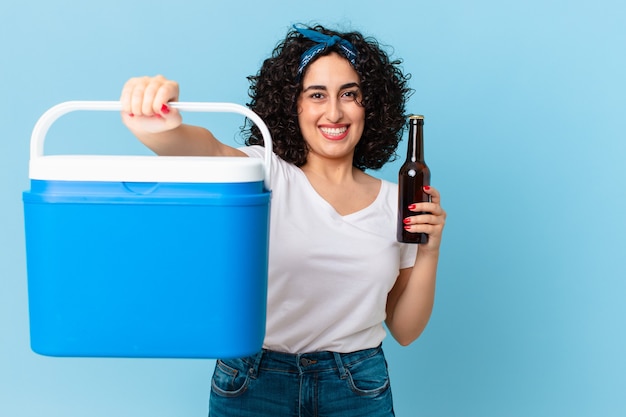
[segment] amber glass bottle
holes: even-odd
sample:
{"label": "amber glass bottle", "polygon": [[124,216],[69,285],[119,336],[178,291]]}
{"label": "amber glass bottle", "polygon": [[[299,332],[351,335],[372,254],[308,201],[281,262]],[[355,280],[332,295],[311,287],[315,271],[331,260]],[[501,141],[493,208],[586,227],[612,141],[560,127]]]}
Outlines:
{"label": "amber glass bottle", "polygon": [[424,160],[423,131],[424,117],[421,115],[413,115],[409,117],[409,129],[407,153],[406,159],[399,171],[398,184],[399,190],[398,205],[397,238],[398,242],[413,243],[428,243],[428,235],[425,233],[413,233],[405,230],[404,218],[420,214],[420,212],[414,212],[409,210],[408,206],[414,203],[425,202],[430,201],[430,196],[424,192],[423,187],[430,184],[430,171]]}

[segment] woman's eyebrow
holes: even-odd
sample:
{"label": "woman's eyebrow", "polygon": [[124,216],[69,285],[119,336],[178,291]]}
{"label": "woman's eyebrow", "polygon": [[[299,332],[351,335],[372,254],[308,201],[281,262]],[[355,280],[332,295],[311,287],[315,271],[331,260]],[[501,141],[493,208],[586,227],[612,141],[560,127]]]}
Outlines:
{"label": "woman's eyebrow", "polygon": [[[310,90],[319,90],[326,91],[327,87],[323,85],[313,85],[306,87],[302,92],[306,92]],[[342,85],[339,90],[342,90],[355,87],[360,88],[360,85],[356,82],[353,82]]]}
{"label": "woman's eyebrow", "polygon": [[326,86],[320,85],[312,85],[307,87],[302,91],[305,92],[306,92],[310,90],[321,90],[325,91],[327,90]]}
{"label": "woman's eyebrow", "polygon": [[340,89],[342,90],[355,87],[360,88],[360,85],[356,82],[351,82],[353,83],[349,83],[342,85]]}

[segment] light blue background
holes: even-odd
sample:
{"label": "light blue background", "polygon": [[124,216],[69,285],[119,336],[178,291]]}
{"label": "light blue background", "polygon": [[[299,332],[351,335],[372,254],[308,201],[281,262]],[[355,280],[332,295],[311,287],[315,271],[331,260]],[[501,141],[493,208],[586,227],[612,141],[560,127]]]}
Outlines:
{"label": "light blue background", "polygon": [[[128,76],[162,73],[181,82],[184,101],[247,101],[247,80],[293,22],[313,22],[360,30],[394,47],[394,56],[404,58],[404,69],[413,74],[411,85],[416,91],[407,110],[426,115],[426,156],[449,216],[442,252],[436,306],[429,326],[419,341],[404,349],[389,339],[386,344],[398,416],[475,417],[533,416],[608,417],[626,415],[626,244],[626,163],[625,117],[626,111],[626,8],[622,0],[574,1],[372,1],[168,1],[152,0],[93,2],[75,0],[3,2],[0,8],[0,248],[0,415],[9,417],[206,416],[212,361],[192,360],[66,359],[37,356],[29,348],[24,240],[21,192],[28,188],[28,152],[30,132],[38,117],[50,106],[66,100],[115,100]],[[51,130],[46,152],[80,152],[146,153],[121,127],[117,114],[68,116]],[[226,141],[234,140],[240,118],[202,118]],[[381,171],[383,177],[394,180],[400,160]]]}

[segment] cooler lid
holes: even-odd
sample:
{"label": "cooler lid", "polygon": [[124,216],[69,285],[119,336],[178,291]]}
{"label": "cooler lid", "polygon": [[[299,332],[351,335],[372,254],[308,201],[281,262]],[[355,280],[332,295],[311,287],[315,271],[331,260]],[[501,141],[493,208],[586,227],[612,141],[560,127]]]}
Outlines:
{"label": "cooler lid", "polygon": [[120,156],[98,155],[48,155],[31,159],[29,167],[29,179],[63,181],[156,182],[216,183],[252,182],[264,180],[264,165],[262,159],[246,157],[205,157],[173,156]]}

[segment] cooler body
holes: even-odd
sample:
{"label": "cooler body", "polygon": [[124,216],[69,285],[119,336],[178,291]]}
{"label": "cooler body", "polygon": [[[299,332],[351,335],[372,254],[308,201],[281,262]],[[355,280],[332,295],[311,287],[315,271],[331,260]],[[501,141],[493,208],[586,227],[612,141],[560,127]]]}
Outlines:
{"label": "cooler body", "polygon": [[257,352],[261,347],[265,331],[269,208],[269,193],[263,190],[263,182],[223,184],[54,181],[32,180],[30,191],[24,193],[31,345],[36,353],[54,356],[211,358],[246,356]]}

